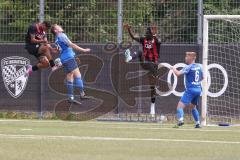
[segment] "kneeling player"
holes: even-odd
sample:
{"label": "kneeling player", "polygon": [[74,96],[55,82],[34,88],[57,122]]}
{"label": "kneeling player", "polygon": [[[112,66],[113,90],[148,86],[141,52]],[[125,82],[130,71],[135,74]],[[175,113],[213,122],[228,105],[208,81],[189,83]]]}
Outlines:
{"label": "kneeling player", "polygon": [[80,90],[80,98],[87,98],[87,97],[84,92],[84,88],[82,79],[81,78],[81,74],[76,61],[75,58],[75,53],[73,50],[80,52],[84,52],[87,53],[91,51],[89,48],[84,49],[71,42],[68,38],[66,34],[63,33],[63,31],[62,27],[56,24],[52,26],[51,31],[56,37],[55,42],[59,47],[60,49],[60,55],[61,63],[63,64],[64,70],[66,74],[67,85],[67,89],[69,102],[77,103],[79,102],[74,99],[74,86],[78,87]]}
{"label": "kneeling player", "polygon": [[203,79],[202,67],[200,63],[195,63],[196,57],[196,53],[194,52],[186,52],[186,55],[185,60],[188,65],[181,70],[179,72],[177,69],[173,68],[172,69],[176,76],[185,75],[185,85],[186,89],[182,97],[177,106],[177,114],[178,122],[176,127],[182,126],[184,123],[184,109],[186,106],[190,106],[192,110],[192,114],[196,123],[195,128],[200,128],[199,112],[198,111],[196,107],[198,104],[199,98],[201,94],[202,89],[201,86],[201,82]]}

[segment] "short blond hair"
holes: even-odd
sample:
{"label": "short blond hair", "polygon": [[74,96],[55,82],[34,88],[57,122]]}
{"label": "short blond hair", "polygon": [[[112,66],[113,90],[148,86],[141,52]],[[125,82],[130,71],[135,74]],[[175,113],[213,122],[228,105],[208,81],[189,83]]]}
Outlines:
{"label": "short blond hair", "polygon": [[51,27],[51,33],[54,34],[55,34],[54,30],[57,25],[58,24],[53,24]]}

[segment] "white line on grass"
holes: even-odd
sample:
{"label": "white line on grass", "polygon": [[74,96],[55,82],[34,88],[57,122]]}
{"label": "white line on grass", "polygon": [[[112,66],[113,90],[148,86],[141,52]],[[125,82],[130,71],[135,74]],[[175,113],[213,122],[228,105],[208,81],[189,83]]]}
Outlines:
{"label": "white line on grass", "polygon": [[21,131],[32,131],[32,129],[28,128],[22,128]]}
{"label": "white line on grass", "polygon": [[[112,129],[130,129],[149,130],[171,130],[188,131],[207,132],[235,132],[239,133],[240,131],[240,130],[233,130],[228,127],[224,129],[216,129],[214,128],[219,128],[221,127],[215,126],[203,127],[202,129],[186,128],[181,128],[175,129],[177,128],[172,128],[173,125],[169,124],[160,124],[142,123],[136,123],[130,122],[132,123],[122,122],[108,122],[90,121],[83,121],[85,122],[79,121],[71,121],[53,120],[18,120],[4,119],[0,119],[0,122],[21,122],[40,123],[61,123],[83,125],[87,124],[89,128],[93,127],[94,128],[107,128]],[[127,126],[129,127],[122,126],[127,124],[134,124],[134,126]],[[99,124],[102,124],[106,126],[99,126]],[[118,126],[110,126],[112,125],[120,125]],[[206,128],[213,128],[211,129],[204,129]],[[233,127],[234,129],[234,126],[231,126],[231,128]],[[150,127],[145,127],[145,126],[149,126]],[[169,127],[171,128],[166,128]]]}
{"label": "white line on grass", "polygon": [[[240,132],[240,130],[234,130],[224,129],[226,130],[222,129],[223,130],[217,129],[205,129],[201,128],[203,129],[199,128],[201,129],[189,128],[172,128],[158,127],[160,128],[156,127],[110,127],[106,126],[108,127],[103,126],[103,128],[107,128],[120,129],[132,129],[147,130],[172,130],[177,131],[175,130],[184,131],[189,131],[204,132]],[[93,126],[96,127],[100,127],[98,126]]]}
{"label": "white line on grass", "polygon": [[111,137],[95,137],[77,136],[61,136],[43,135],[22,135],[4,134],[0,134],[0,138],[19,139],[50,139],[75,140],[80,140],[99,141],[151,141],[174,142],[180,142],[199,143],[206,143],[225,144],[240,144],[240,141],[220,141],[202,140],[193,140],[175,139],[171,139],[147,138],[137,138]]}

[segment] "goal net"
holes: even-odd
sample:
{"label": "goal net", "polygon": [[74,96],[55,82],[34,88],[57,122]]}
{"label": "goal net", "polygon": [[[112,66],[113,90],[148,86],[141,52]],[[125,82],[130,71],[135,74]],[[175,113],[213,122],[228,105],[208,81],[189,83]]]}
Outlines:
{"label": "goal net", "polygon": [[203,41],[203,68],[205,77],[207,77],[203,82],[202,114],[203,125],[210,124],[217,124],[221,123],[232,124],[240,124],[240,15],[205,15],[204,18]]}

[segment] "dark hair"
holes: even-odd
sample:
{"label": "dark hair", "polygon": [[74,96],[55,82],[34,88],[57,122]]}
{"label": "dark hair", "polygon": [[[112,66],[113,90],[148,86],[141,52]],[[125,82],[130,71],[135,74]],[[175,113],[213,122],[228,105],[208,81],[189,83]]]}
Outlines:
{"label": "dark hair", "polygon": [[54,35],[55,35],[55,31],[54,33],[55,28],[57,25],[58,24],[53,24],[51,27],[50,32]]}
{"label": "dark hair", "polygon": [[48,21],[43,21],[42,24],[43,24],[48,28],[52,27],[51,26],[51,23]]}
{"label": "dark hair", "polygon": [[55,29],[55,25],[52,25],[51,30],[50,30],[52,34],[56,35],[55,34],[54,29]]}
{"label": "dark hair", "polygon": [[152,27],[147,27],[145,35],[148,40],[152,40],[153,36],[153,34],[151,28]]}
{"label": "dark hair", "polygon": [[152,34],[152,32],[151,27],[147,27],[146,32],[146,34]]}

